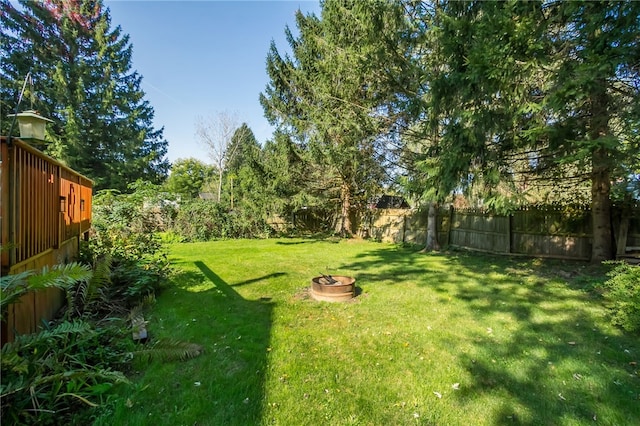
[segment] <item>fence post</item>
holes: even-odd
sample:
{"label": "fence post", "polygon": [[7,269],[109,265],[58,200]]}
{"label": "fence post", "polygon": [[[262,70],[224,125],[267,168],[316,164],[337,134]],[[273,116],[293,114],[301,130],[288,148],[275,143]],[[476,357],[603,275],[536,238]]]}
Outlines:
{"label": "fence post", "polygon": [[626,250],[628,234],[630,218],[630,214],[625,205],[621,209],[621,217],[619,227],[617,234],[615,232],[615,227],[611,228],[613,229],[616,242],[616,257],[623,256],[626,254]]}
{"label": "fence post", "polygon": [[512,213],[509,213],[507,217],[507,234],[506,253],[510,255],[512,248],[511,238],[512,234],[513,216],[513,214]]}
{"label": "fence post", "polygon": [[402,214],[403,219],[402,236],[402,243],[404,244],[406,239],[407,221],[407,215],[403,213]]}
{"label": "fence post", "polygon": [[454,206],[450,204],[448,217],[448,221],[447,240],[447,248],[450,244],[451,238],[451,233],[453,221],[454,210]]}

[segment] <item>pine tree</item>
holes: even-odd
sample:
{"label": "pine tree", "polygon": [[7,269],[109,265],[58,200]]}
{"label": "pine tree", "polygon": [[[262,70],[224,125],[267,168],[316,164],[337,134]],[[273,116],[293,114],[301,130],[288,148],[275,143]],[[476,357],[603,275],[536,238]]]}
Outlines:
{"label": "pine tree", "polygon": [[131,69],[132,49],[128,36],[118,27],[112,29],[109,11],[100,0],[51,0],[43,2],[22,1],[19,10],[6,0],[2,0],[3,43],[10,47],[3,55],[2,76],[7,82],[7,89],[2,91],[2,107],[8,109],[15,108],[17,82],[31,67],[39,112],[56,120],[52,135],[53,142],[47,152],[95,181],[97,189],[104,188],[126,189],[128,184],[138,179],[159,183],[166,177],[169,165],[166,159],[167,143],[162,137],[163,130],[153,128],[153,109],[145,99],[140,86],[143,77]]}
{"label": "pine tree", "polygon": [[400,15],[394,4],[383,2],[349,2],[328,1],[323,3],[321,16],[297,14],[297,28],[300,34],[296,39],[288,28],[286,34],[294,57],[282,57],[273,43],[267,59],[267,71],[271,80],[261,99],[266,115],[281,131],[290,135],[313,156],[315,163],[322,166],[322,181],[330,183],[325,197],[326,203],[338,200],[340,222],[338,231],[343,235],[350,235],[352,231],[351,212],[362,208],[369,197],[375,195],[387,178],[385,171],[385,136],[389,131],[388,116],[380,109],[387,104],[387,87],[381,83],[386,80],[389,65],[386,33],[396,31]]}
{"label": "pine tree", "polygon": [[630,2],[521,2],[437,1],[440,13],[431,43],[437,44],[441,72],[431,75],[425,73],[428,100],[425,104],[425,113],[431,120],[419,120],[416,127],[425,134],[438,134],[421,148],[425,155],[422,168],[430,178],[426,181],[444,193],[469,188],[482,191],[485,200],[497,200],[497,207],[504,195],[517,195],[528,182],[543,182],[558,191],[569,183],[573,194],[586,185],[590,185],[593,223],[593,262],[612,257],[610,215],[611,181],[626,178],[637,165],[640,148],[637,99],[639,94],[638,46],[640,5]]}

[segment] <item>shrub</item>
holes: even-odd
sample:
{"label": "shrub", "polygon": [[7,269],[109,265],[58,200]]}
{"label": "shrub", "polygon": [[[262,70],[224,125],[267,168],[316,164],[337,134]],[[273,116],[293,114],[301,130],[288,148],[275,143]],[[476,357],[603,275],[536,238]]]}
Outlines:
{"label": "shrub", "polygon": [[257,238],[269,236],[272,231],[264,219],[244,209],[238,209],[230,211],[222,204],[204,200],[194,200],[181,206],[175,220],[173,232],[187,241],[207,241],[217,239],[248,238]]}
{"label": "shrub", "polygon": [[606,290],[605,297],[610,303],[609,308],[612,314],[612,323],[620,326],[624,329],[631,332],[640,331],[640,266],[636,266],[621,262],[613,262],[615,265],[614,269],[608,273],[609,279],[603,284]]}
{"label": "shrub", "polygon": [[131,368],[133,357],[148,359],[157,353],[164,360],[174,353],[182,359],[200,354],[197,346],[175,341],[158,348],[153,344],[140,350],[131,338],[131,320],[133,313],[142,309],[141,303],[151,300],[171,273],[168,260],[155,233],[158,228],[157,208],[150,216],[143,202],[153,198],[148,186],[137,182],[134,194],[118,194],[112,191],[104,192],[95,198],[92,237],[81,251],[84,263],[93,265],[93,269],[79,264],[60,265],[37,274],[32,271],[0,277],[0,312],[28,292],[53,287],[62,288],[66,293],[67,305],[62,317],[38,333],[20,336],[3,347],[1,355],[0,414],[3,421],[14,424],[86,424],[88,412],[81,407],[94,407],[103,401],[115,383],[127,382],[124,374]]}
{"label": "shrub", "polygon": [[136,305],[145,297],[156,293],[167,279],[170,272],[169,263],[160,238],[157,232],[173,220],[174,212],[171,204],[164,203],[164,198],[158,187],[140,181],[130,186],[132,194],[121,194],[111,190],[103,191],[94,198],[93,225],[89,242],[82,249],[82,259],[85,263],[98,264],[100,259],[109,258],[111,274],[108,288],[103,291],[110,304],[118,304],[126,308],[130,308]]}

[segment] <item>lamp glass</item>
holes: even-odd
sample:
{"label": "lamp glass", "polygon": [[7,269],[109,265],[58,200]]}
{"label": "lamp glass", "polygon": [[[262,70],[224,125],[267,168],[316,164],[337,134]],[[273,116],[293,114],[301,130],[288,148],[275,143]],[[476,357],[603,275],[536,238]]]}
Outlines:
{"label": "lamp glass", "polygon": [[20,137],[26,139],[35,139],[44,140],[45,132],[45,126],[47,122],[53,122],[53,121],[41,116],[34,111],[30,110],[16,115],[19,127]]}

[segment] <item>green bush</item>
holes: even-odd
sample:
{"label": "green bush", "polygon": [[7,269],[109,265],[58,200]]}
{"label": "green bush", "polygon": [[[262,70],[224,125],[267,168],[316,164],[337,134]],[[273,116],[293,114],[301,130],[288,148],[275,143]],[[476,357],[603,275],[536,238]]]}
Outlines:
{"label": "green bush", "polygon": [[264,219],[251,212],[240,209],[230,211],[222,204],[205,200],[194,200],[181,206],[175,219],[173,233],[178,235],[186,241],[207,241],[217,239],[250,238],[261,238],[269,236],[272,231]]}
{"label": "green bush", "polygon": [[628,331],[635,332],[640,331],[640,266],[636,266],[621,262],[614,262],[615,266],[613,270],[608,273],[609,279],[604,284],[606,291],[605,296],[610,304],[609,308],[612,315],[612,323],[619,326]]}
{"label": "green bush", "polygon": [[97,264],[99,259],[109,257],[111,265],[111,273],[109,286],[104,292],[111,303],[119,304],[127,308],[135,306],[145,297],[156,293],[167,279],[171,270],[158,233],[172,223],[175,212],[171,204],[164,203],[164,194],[160,192],[159,187],[141,182],[137,182],[129,187],[133,192],[125,195],[114,191],[103,191],[94,198],[92,228],[89,242],[82,249],[82,260],[86,263]]}

